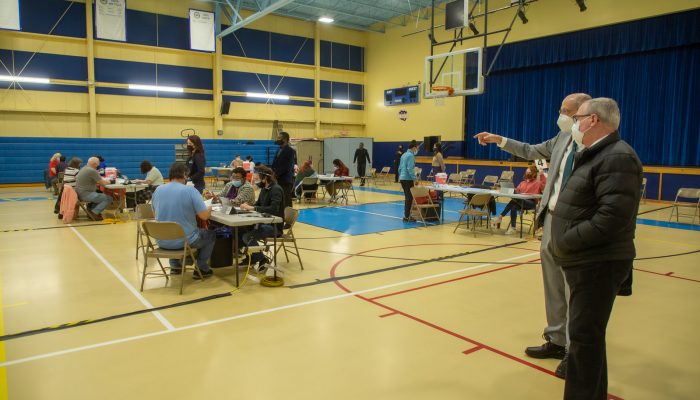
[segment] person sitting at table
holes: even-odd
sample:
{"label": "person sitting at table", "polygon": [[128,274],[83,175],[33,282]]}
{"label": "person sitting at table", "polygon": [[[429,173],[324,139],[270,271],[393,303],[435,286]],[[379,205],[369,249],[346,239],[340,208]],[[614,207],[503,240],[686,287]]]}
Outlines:
{"label": "person sitting at table", "polygon": [[230,200],[233,206],[239,206],[242,204],[255,205],[255,194],[253,186],[246,179],[246,171],[241,167],[237,167],[233,169],[230,182],[225,185],[223,189],[218,195],[205,192],[206,199],[213,198],[217,201],[221,196]]}
{"label": "person sitting at table", "polygon": [[[152,202],[156,221],[175,222],[182,227],[188,242],[192,248],[198,249],[196,262],[201,275],[196,270],[193,274],[193,279],[203,279],[214,275],[208,263],[216,241],[216,231],[198,228],[196,217],[206,221],[211,217],[211,207],[205,204],[198,190],[194,187],[187,185],[187,177],[188,165],[175,163],[169,169],[169,183],[159,186],[154,192]],[[182,249],[184,245],[183,239],[157,241],[160,249]],[[170,275],[178,275],[182,273],[181,259],[170,259]]]}
{"label": "person sitting at table", "polygon": [[104,209],[113,202],[112,197],[96,191],[98,185],[107,185],[111,183],[109,180],[104,179],[99,175],[98,170],[101,161],[96,157],[90,157],[86,166],[81,169],[76,176],[75,182],[75,189],[80,201],[91,203],[96,205],[86,208],[89,217],[93,220],[97,221],[102,220],[101,214]]}
{"label": "person sitting at table", "polygon": [[135,180],[134,183],[144,183],[150,186],[136,192],[136,204],[143,204],[152,198],[152,194],[157,188],[159,186],[164,184],[164,182],[162,174],[157,167],[153,166],[149,160],[143,160],[140,165],[140,169],[141,173],[146,175],[144,180]]}
{"label": "person sitting at table", "polygon": [[300,196],[302,190],[315,190],[318,188],[318,184],[312,185],[302,185],[304,178],[311,177],[316,177],[317,175],[316,171],[313,169],[311,160],[306,160],[302,165],[300,169],[295,178],[294,189],[294,193],[296,197]]}
{"label": "person sitting at table", "polygon": [[[246,203],[241,204],[240,208],[247,211],[254,211],[284,218],[284,193],[282,187],[278,184],[273,171],[269,167],[263,166],[259,166],[256,170],[259,181],[255,184],[260,188],[260,192],[257,202],[252,206]],[[276,230],[278,236],[282,235],[283,223],[278,223],[274,228],[272,224],[259,224],[253,229],[242,235],[240,244],[244,246],[250,246],[265,238],[273,237]],[[258,264],[257,271],[262,274],[269,267],[270,262],[261,251],[251,255],[249,261],[247,258],[242,261],[240,265],[246,265],[250,262],[251,267]]]}
{"label": "person sitting at table", "polygon": [[[326,184],[326,189],[331,197],[331,201],[335,199],[336,190],[350,187],[351,183],[345,180],[343,181],[332,181]],[[334,159],[332,163],[333,163],[335,169],[334,174],[335,177],[349,176],[349,169],[342,161],[338,159]]]}
{"label": "person sitting at table", "polygon": [[247,155],[249,156],[246,156],[246,160],[248,163],[248,168],[245,169],[250,172],[254,171],[255,165],[255,163],[252,156],[251,155]]}
{"label": "person sitting at table", "polygon": [[61,153],[55,153],[51,158],[49,164],[49,177],[46,183],[46,188],[53,188],[54,195],[58,195],[58,188],[56,184],[58,178],[57,173],[57,167],[60,161]]}
{"label": "person sitting at table", "polygon": [[79,172],[82,161],[80,158],[74,157],[70,161],[64,171],[63,184],[59,193],[54,209],[54,214],[59,214],[59,219],[62,219],[62,215],[60,215],[60,206],[61,200],[63,193],[63,186],[67,185],[73,187],[75,187],[76,176]]}
{"label": "person sitting at table", "polygon": [[[494,219],[493,224],[500,229],[500,224],[503,216],[510,213],[510,224],[505,234],[513,234],[516,232],[517,214],[518,210],[533,210],[536,206],[536,201],[528,199],[512,199],[506,206],[501,215]],[[546,184],[546,178],[543,173],[539,174],[539,179],[537,179],[538,173],[536,166],[532,165],[527,168],[525,173],[524,180],[520,183],[516,189],[516,193],[525,194],[542,194]]]}
{"label": "person sitting at table", "polygon": [[234,160],[230,163],[230,167],[232,168],[241,167],[243,166],[243,161],[240,157],[240,154],[236,154]]}
{"label": "person sitting at table", "polygon": [[92,157],[96,157],[99,161],[99,166],[98,164],[97,170],[100,176],[104,177],[107,166],[107,165],[104,158],[100,155],[95,155]]}

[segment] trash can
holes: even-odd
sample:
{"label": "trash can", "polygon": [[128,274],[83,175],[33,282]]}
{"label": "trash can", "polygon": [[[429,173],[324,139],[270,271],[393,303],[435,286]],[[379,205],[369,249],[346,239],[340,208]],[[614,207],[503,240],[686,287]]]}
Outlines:
{"label": "trash can", "polygon": [[233,233],[232,228],[223,226],[214,229],[216,234],[216,240],[210,260],[210,266],[213,268],[227,267],[233,265],[232,250],[233,252]]}

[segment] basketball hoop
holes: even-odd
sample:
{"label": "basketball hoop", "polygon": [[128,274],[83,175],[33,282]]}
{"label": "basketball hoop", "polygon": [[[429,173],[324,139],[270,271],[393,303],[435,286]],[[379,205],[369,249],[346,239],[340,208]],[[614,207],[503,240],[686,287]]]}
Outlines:
{"label": "basketball hoop", "polygon": [[431,86],[431,92],[434,96],[436,106],[444,106],[445,102],[445,98],[453,96],[454,92],[454,88],[450,86]]}

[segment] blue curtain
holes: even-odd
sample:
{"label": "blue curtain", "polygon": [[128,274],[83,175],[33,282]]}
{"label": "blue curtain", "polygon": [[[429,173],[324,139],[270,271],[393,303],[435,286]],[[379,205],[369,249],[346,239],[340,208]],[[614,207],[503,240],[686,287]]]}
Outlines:
{"label": "blue curtain", "polygon": [[[484,95],[467,97],[466,106],[467,123],[465,129],[466,157],[478,159],[506,159],[510,156],[494,146],[484,147],[478,145],[471,137],[478,132],[489,131],[530,143],[540,143],[557,134],[556,121],[561,100],[571,92],[586,92],[595,97],[610,97],[618,101],[621,109],[620,132],[623,138],[634,147],[645,165],[671,165],[700,166],[700,124],[697,117],[700,86],[700,25],[693,22],[700,19],[700,11],[689,12],[513,44],[504,48],[494,70],[487,79]],[[645,43],[638,32],[645,29],[657,35],[644,34]],[[570,44],[564,47],[556,45],[564,42]],[[529,57],[523,57],[529,47]],[[596,49],[591,43],[600,45]]]}

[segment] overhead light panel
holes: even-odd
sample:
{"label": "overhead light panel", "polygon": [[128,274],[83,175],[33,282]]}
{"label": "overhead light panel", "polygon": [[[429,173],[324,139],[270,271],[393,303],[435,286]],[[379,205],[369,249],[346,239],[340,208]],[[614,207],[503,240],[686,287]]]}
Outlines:
{"label": "overhead light panel", "polygon": [[317,20],[320,22],[325,23],[330,23],[334,22],[334,19],[329,17],[321,17]]}
{"label": "overhead light panel", "polygon": [[133,90],[156,91],[183,93],[184,89],[181,87],[162,86],[148,85],[132,84],[128,84],[128,88]]}
{"label": "overhead light panel", "polygon": [[47,78],[25,77],[18,76],[4,75],[0,75],[0,81],[10,82],[31,83],[38,83],[47,84],[51,81]]}
{"label": "overhead light panel", "polygon": [[351,102],[350,100],[342,99],[333,99],[332,102],[336,104],[351,104]]}
{"label": "overhead light panel", "polygon": [[272,94],[264,93],[251,92],[247,92],[246,95],[247,97],[258,98],[272,99],[279,100],[289,100],[289,96],[287,95]]}

